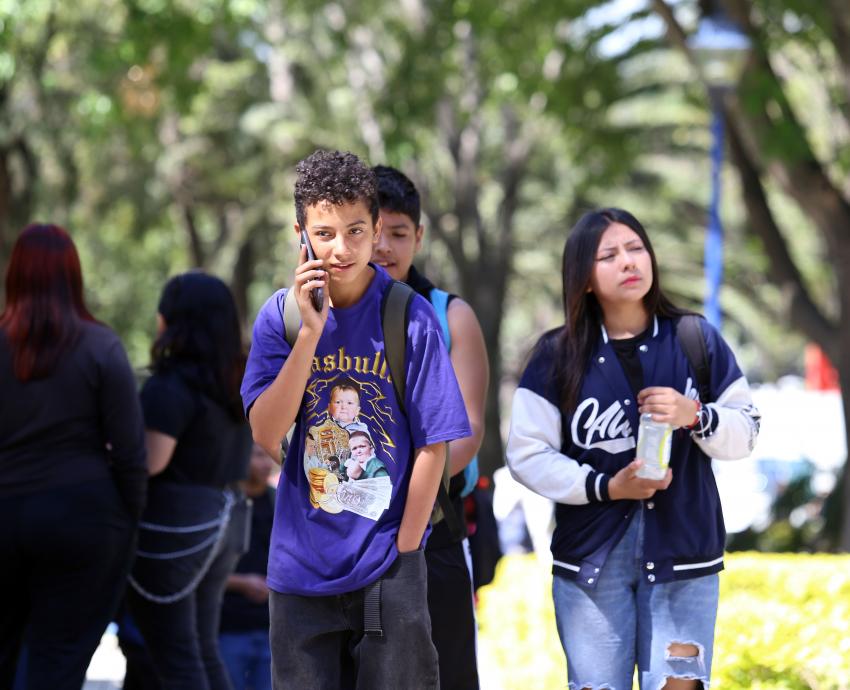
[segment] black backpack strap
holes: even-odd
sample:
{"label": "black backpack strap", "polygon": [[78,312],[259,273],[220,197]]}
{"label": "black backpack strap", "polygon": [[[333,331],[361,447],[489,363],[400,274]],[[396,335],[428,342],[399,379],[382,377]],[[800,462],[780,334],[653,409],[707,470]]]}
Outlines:
{"label": "black backpack strap", "polygon": [[407,284],[395,280],[384,294],[381,310],[381,318],[385,347],[385,355],[399,405],[405,414],[406,379],[405,360],[409,307],[415,293]]}
{"label": "black backpack strap", "polygon": [[[294,347],[301,324],[301,319],[300,308],[295,297],[294,285],[286,291],[283,307],[281,311],[281,316],[284,328],[284,332],[285,338],[290,347]],[[280,303],[278,303],[280,310]]]}
{"label": "black backpack strap", "polygon": [[450,465],[450,447],[447,442],[445,445],[446,453],[444,469],[442,478],[438,488],[437,497],[437,502],[440,510],[433,515],[433,522],[438,522],[442,518],[445,522],[451,539],[454,543],[464,538],[464,526],[451,500],[449,493],[449,489],[451,478],[449,471]]}
{"label": "black backpack strap", "polygon": [[[409,308],[415,294],[414,290],[406,284],[399,281],[394,281],[384,295],[381,311],[381,318],[385,347],[385,354],[399,406],[405,414],[406,377],[405,360]],[[438,489],[437,498],[438,509],[432,516],[432,522],[437,523],[443,518],[453,540],[460,540],[463,536],[463,527],[459,517],[453,507],[448,492],[449,478],[449,444],[446,443],[446,458],[443,475]]]}
{"label": "black backpack strap", "polygon": [[710,371],[707,348],[703,331],[700,323],[703,318],[694,314],[687,314],[680,317],[676,325],[676,334],[680,344],[696,374],[696,384],[700,399],[704,403],[710,402]]}

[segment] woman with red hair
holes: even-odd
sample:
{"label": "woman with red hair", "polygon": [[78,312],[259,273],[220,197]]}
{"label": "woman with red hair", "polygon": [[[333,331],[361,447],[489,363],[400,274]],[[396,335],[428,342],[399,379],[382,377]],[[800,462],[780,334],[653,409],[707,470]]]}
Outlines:
{"label": "woman with red hair", "polygon": [[0,565],[0,687],[11,687],[22,646],[26,645],[28,662],[22,671],[27,688],[80,689],[91,657],[123,593],[132,554],[138,520],[144,503],[147,478],[142,417],[133,374],[118,336],[91,316],[83,301],[81,268],[77,252],[68,232],[54,225],[32,224],[25,229],[15,243],[6,275],[6,304],[0,322]]}

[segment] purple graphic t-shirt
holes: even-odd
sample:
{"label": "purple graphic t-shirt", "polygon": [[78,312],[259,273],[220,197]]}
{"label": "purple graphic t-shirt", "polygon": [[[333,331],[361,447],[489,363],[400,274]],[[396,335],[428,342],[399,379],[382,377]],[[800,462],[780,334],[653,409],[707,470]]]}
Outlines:
{"label": "purple graphic t-shirt", "polygon": [[[372,265],[376,275],[358,303],[343,309],[332,308],[319,342],[278,487],[268,569],[268,584],[275,591],[309,596],[339,594],[358,590],[381,576],[397,557],[395,542],[405,505],[415,448],[468,436],[471,432],[463,402],[433,309],[425,299],[416,294],[410,304],[405,361],[407,370],[405,416],[398,405],[385,356],[381,318],[382,296],[393,280],[382,268]],[[257,317],[241,393],[246,411],[277,376],[291,350],[285,338],[281,313],[286,290],[279,290],[264,304]]]}

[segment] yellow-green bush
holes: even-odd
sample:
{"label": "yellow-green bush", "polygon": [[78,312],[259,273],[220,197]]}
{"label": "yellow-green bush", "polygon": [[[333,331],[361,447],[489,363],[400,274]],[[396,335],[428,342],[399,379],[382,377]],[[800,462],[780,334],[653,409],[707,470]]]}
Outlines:
{"label": "yellow-green bush", "polygon": [[[727,570],[721,573],[721,596],[717,625],[711,690],[750,688],[757,690],[781,689],[847,690],[850,686],[850,556],[745,553],[727,555]],[[551,574],[533,555],[505,557],[499,565],[495,582],[480,591],[479,610],[480,642],[485,690],[531,690],[567,687],[565,663],[555,625],[551,599]]]}

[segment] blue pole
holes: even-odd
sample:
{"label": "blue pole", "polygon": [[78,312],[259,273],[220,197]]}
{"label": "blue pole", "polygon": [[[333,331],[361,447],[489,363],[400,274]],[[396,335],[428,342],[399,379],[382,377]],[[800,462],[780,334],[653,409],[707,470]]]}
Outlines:
{"label": "blue pole", "polygon": [[723,112],[718,99],[712,98],[713,103],[711,133],[712,131],[711,162],[711,195],[709,209],[709,220],[705,239],[704,256],[704,269],[706,282],[705,315],[708,322],[719,329],[722,322],[719,294],[723,278],[723,231],[720,217],[721,175],[724,146],[724,127]]}

